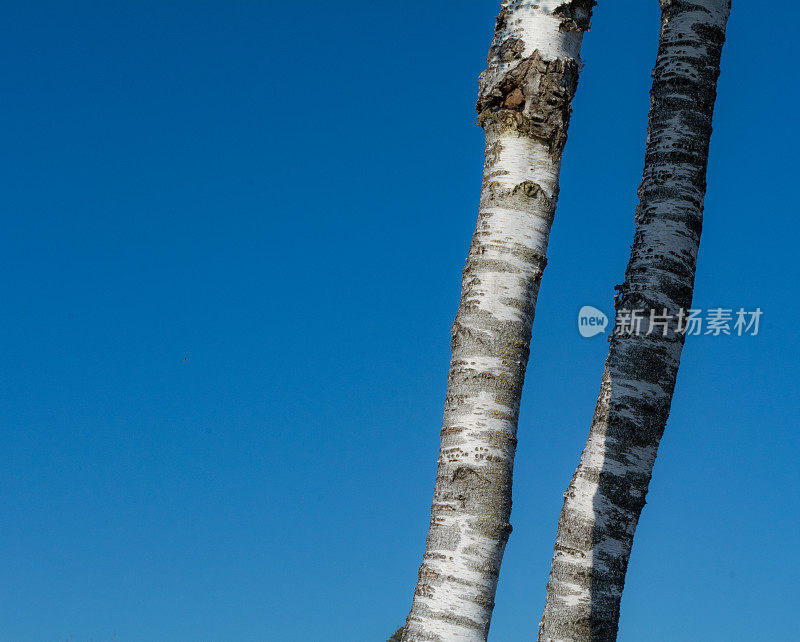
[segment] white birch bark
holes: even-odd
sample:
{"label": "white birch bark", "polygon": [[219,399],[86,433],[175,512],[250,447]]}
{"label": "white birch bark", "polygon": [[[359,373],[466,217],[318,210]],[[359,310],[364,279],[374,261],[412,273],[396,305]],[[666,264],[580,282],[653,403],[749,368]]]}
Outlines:
{"label": "white birch bark", "polygon": [[583,34],[588,29],[593,0],[504,0],[484,72],[481,76],[477,111],[486,136],[486,157],[478,221],[463,274],[461,301],[452,330],[452,352],[430,526],[412,606],[403,635],[403,641],[483,641],[487,638],[502,556],[510,532],[511,482],[520,399],[528,357],[532,323],[558,192],[559,171],[579,69],[579,52]]}
{"label": "white birch bark", "polygon": [[[622,594],[634,533],[643,507],[657,451],[667,421],[684,340],[673,321],[665,337],[655,324],[651,335],[649,318],[642,326],[643,334],[613,336],[588,441],[566,494],[559,524],[545,607],[539,633],[539,641],[610,641],[616,639]],[[625,278],[616,301],[617,310],[653,310],[674,315],[691,306],[706,184],[706,170],[717,79],[731,0],[661,0],[662,16],[660,43],[654,72],[644,173],[639,192],[635,237]]]}

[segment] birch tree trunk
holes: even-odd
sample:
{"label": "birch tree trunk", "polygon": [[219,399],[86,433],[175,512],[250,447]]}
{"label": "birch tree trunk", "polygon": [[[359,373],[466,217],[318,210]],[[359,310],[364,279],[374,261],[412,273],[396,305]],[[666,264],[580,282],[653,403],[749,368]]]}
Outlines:
{"label": "birch tree trunk", "polygon": [[510,531],[512,471],[521,394],[528,357],[534,313],[557,197],[561,158],[579,71],[579,53],[583,34],[588,28],[594,0],[504,0],[487,61],[487,69],[481,76],[477,110],[486,138],[486,157],[478,221],[463,274],[461,302],[452,329],[452,351],[429,533],[412,605],[402,640],[484,641],[488,632],[502,557]]}
{"label": "birch tree trunk", "polygon": [[[691,308],[706,182],[706,170],[717,79],[731,0],[661,0],[662,15],[660,43],[654,71],[644,173],[639,192],[635,236],[627,271],[616,302],[616,310],[646,310],[641,333],[613,335],[587,445],[565,495],[539,636],[539,641],[607,641],[616,639],[622,592],[635,530],[643,507],[657,451],[668,417],[683,344],[676,322],[680,310]],[[661,316],[664,308],[673,319],[664,335],[662,326],[651,323],[650,310]]]}

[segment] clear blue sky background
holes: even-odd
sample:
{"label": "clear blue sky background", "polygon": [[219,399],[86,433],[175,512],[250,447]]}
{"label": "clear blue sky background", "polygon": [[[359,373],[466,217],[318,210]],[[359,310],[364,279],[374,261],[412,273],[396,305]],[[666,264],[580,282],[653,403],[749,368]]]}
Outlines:
{"label": "clear blue sky background", "polygon": [[[11,642],[297,641],[379,642],[390,635],[407,614],[427,528],[449,354],[449,329],[457,306],[462,268],[477,212],[484,141],[472,109],[499,2],[358,2],[186,1],[72,2],[7,0],[0,5],[0,173],[2,184],[0,384],[0,641]],[[705,225],[697,276],[696,307],[762,307],[760,336],[688,339],[675,400],[635,546],[622,607],[621,640],[800,640],[798,561],[798,238],[795,43],[777,28],[794,4],[738,2],[731,19],[715,120]],[[585,60],[562,175],[562,191],[537,316],[519,433],[512,535],[502,572],[491,638],[497,642],[532,640],[541,611],[561,498],[584,444],[608,344],[599,337],[583,340],[576,331],[576,311],[586,303],[610,311],[614,284],[621,282],[631,242],[659,20],[657,1],[601,1],[582,53]]]}

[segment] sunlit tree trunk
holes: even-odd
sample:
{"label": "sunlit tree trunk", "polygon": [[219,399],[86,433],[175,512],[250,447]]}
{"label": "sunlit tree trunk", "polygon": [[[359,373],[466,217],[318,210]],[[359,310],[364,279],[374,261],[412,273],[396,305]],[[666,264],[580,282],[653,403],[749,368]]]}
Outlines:
{"label": "sunlit tree trunk", "polygon": [[583,33],[588,29],[593,0],[537,1],[507,0],[503,2],[486,70],[481,76],[477,111],[486,136],[486,157],[478,222],[463,273],[461,302],[452,329],[452,352],[430,526],[413,602],[402,640],[485,641],[488,632],[502,557],[510,531],[511,487],[518,415],[535,308],[557,198],[560,166],[579,69],[579,54]]}
{"label": "sunlit tree trunk", "polygon": [[[644,174],[639,193],[634,244],[616,306],[621,318],[625,310],[645,310],[640,332],[613,336],[587,445],[566,494],[560,518],[545,608],[539,635],[539,641],[607,641],[616,639],[623,587],[636,526],[643,508],[657,449],[667,421],[684,340],[678,329],[679,311],[691,306],[706,184],[706,170],[717,79],[731,0],[661,0],[662,16],[660,43],[654,72]],[[666,332],[649,317],[650,311],[673,318]]]}

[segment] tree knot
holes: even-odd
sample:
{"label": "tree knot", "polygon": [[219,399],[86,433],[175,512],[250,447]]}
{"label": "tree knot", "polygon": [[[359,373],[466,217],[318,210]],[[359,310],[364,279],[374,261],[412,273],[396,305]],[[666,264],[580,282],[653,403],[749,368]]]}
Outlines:
{"label": "tree knot", "polygon": [[577,87],[579,68],[577,61],[570,59],[544,60],[538,50],[498,76],[487,72],[481,78],[481,89],[476,107],[480,123],[484,128],[489,124],[495,124],[543,140],[548,144],[551,154],[560,155],[566,142],[567,132],[571,110],[571,102]]}

